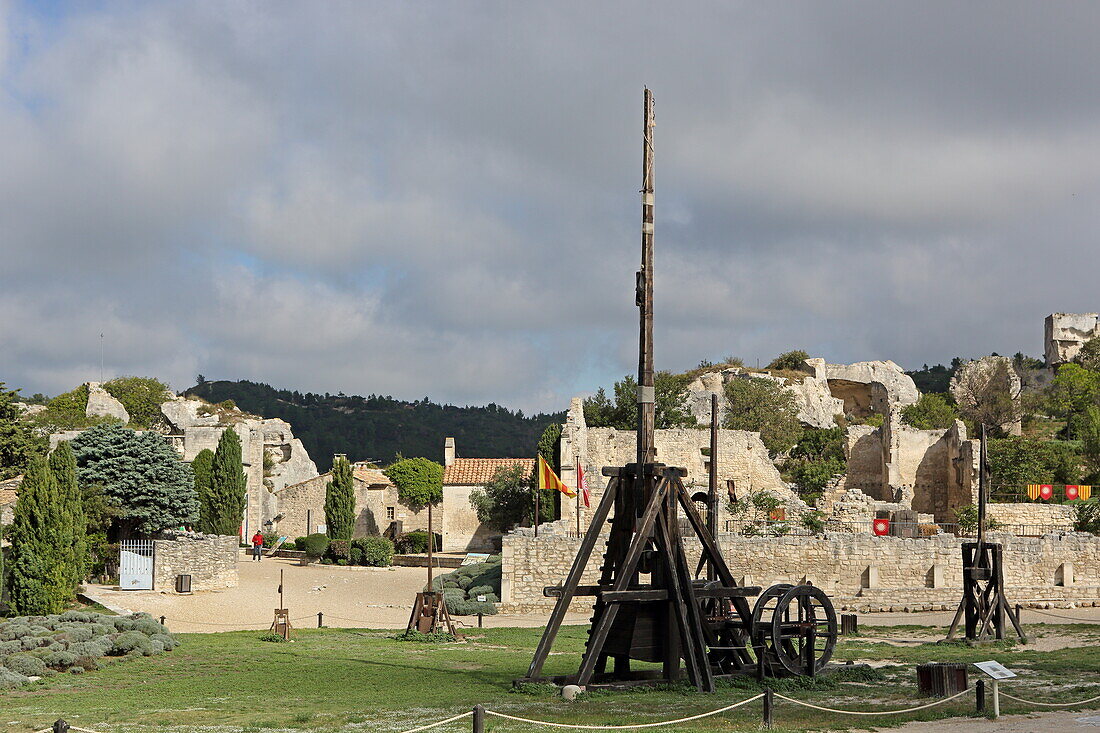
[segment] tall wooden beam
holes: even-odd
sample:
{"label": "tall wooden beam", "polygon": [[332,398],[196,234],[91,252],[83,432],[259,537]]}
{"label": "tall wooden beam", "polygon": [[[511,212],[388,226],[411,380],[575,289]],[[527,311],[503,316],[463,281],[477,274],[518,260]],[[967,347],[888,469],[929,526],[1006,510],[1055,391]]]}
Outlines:
{"label": "tall wooden beam", "polygon": [[653,237],[654,233],[653,132],[654,125],[652,93],[647,87],[644,91],[643,159],[642,164],[643,171],[641,192],[642,212],[641,243],[642,247],[641,268],[636,279],[636,303],[640,310],[639,357],[637,402],[639,407],[637,438],[637,463],[640,467],[655,461],[654,437],[655,419],[653,332]]}

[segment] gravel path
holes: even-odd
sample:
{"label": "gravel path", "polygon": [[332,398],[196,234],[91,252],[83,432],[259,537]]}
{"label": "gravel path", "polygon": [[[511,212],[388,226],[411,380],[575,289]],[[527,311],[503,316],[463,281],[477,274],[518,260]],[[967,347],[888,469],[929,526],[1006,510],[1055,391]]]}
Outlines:
{"label": "gravel path", "polygon": [[[323,612],[325,626],[337,627],[404,628],[408,622],[415,593],[422,589],[426,581],[427,568],[393,567],[388,568],[344,567],[312,564],[302,567],[297,560],[266,558],[258,564],[242,556],[238,564],[240,583],[234,588],[183,596],[153,591],[119,591],[110,586],[88,586],[85,595],[109,607],[147,612],[156,617],[165,616],[170,630],[181,632],[209,632],[269,628],[278,602],[279,571],[283,571],[285,604],[294,625],[301,627],[316,627],[318,612]],[[526,615],[503,614],[485,618],[485,625],[495,627],[537,627],[545,625],[549,612]],[[565,623],[587,623],[588,614],[570,614]],[[455,617],[459,625],[476,626],[476,617]]]}

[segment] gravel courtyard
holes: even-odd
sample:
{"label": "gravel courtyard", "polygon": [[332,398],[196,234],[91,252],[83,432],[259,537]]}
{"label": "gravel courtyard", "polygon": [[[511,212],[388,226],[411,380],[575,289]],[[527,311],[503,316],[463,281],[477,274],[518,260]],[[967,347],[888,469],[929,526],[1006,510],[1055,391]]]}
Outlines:
{"label": "gravel courtyard", "polygon": [[[208,632],[268,628],[279,601],[278,589],[280,569],[284,576],[284,599],[294,626],[316,627],[318,612],[323,612],[326,627],[402,628],[407,624],[415,594],[426,582],[427,568],[393,567],[388,568],[346,567],[314,564],[302,566],[295,560],[268,557],[258,564],[242,557],[238,563],[240,582],[235,588],[183,596],[155,591],[120,591],[111,586],[87,586],[86,596],[109,607],[148,612],[156,617],[165,616],[170,630],[181,632]],[[545,625],[547,614],[523,615],[503,614],[485,618],[485,625],[535,627]],[[589,620],[586,614],[567,616],[567,623],[584,623]],[[476,617],[455,617],[459,625],[476,625]],[[437,575],[450,571],[446,569],[436,569]]]}

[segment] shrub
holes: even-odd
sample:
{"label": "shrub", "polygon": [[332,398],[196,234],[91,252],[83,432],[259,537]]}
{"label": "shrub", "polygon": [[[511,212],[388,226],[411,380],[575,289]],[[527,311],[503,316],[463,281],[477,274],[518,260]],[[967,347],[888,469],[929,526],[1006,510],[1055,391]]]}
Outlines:
{"label": "shrub", "polygon": [[901,414],[903,421],[914,428],[926,430],[938,430],[950,428],[958,416],[956,407],[949,400],[947,395],[935,393],[921,394],[917,402],[904,407]]}
{"label": "shrub", "polygon": [[[423,530],[415,530],[399,535],[394,543],[396,552],[403,554],[421,554],[427,552],[428,546],[428,533]],[[441,549],[441,535],[433,532],[435,539],[433,551],[437,551]]]}
{"label": "shrub", "polygon": [[438,631],[427,634],[414,630],[400,633],[392,637],[396,640],[423,643],[440,643],[455,642],[456,638],[449,633]]}
{"label": "shrub", "polygon": [[448,609],[452,614],[461,616],[482,614],[485,615],[494,615],[498,612],[495,603],[489,601],[481,602],[474,600],[456,601],[454,604],[448,603]]}
{"label": "shrub", "polygon": [[74,665],[78,656],[68,651],[56,651],[48,654],[43,660],[47,667],[64,670]]}
{"label": "shrub", "polygon": [[466,597],[465,591],[457,588],[445,588],[443,591],[443,597],[449,609],[453,609],[453,605],[456,603],[464,602]]}
{"label": "shrub", "polygon": [[801,350],[795,350],[782,353],[770,362],[767,367],[770,370],[778,370],[797,371],[803,369],[805,360],[809,358],[809,354],[805,351]]}
{"label": "shrub", "polygon": [[117,631],[122,632],[134,630],[135,626],[135,618],[118,616],[108,619]]}
{"label": "shrub", "polygon": [[95,635],[89,624],[62,624],[62,630],[55,634],[56,639],[69,643],[88,641],[92,639]]}
{"label": "shrub", "polygon": [[160,642],[163,646],[164,650],[170,651],[176,648],[179,644],[178,640],[172,635],[165,633],[157,633],[150,636],[151,641]]}
{"label": "shrub", "polygon": [[467,589],[467,593],[468,597],[475,598],[479,595],[495,594],[493,587],[486,585],[477,585],[479,586],[474,586]]}
{"label": "shrub", "polygon": [[0,667],[0,689],[11,689],[29,683],[30,681],[27,676],[18,673],[5,667]]}
{"label": "shrub", "polygon": [[120,634],[114,639],[109,653],[113,656],[119,656],[129,654],[138,654],[148,656],[153,653],[151,642],[149,638],[144,634],[138,631],[127,631]]}
{"label": "shrub", "polygon": [[[276,532],[268,532],[262,534],[263,540],[263,548],[269,548],[274,547],[278,542],[280,535]],[[286,543],[284,543],[283,548],[286,548]]]}
{"label": "shrub", "polygon": [[0,641],[0,659],[14,653],[18,652],[22,650],[21,642],[18,640]]}
{"label": "shrub", "polygon": [[79,642],[71,644],[67,650],[71,652],[79,658],[84,658],[97,659],[106,655],[109,648],[106,644],[92,641],[86,642]]}
{"label": "shrub", "polygon": [[728,408],[723,428],[759,432],[762,441],[772,455],[784,453],[797,444],[801,437],[802,428],[797,416],[797,409],[794,396],[780,387],[776,382],[766,379],[749,377],[732,379],[724,388]]}
{"label": "shrub", "polygon": [[335,561],[347,561],[350,555],[350,550],[351,542],[347,540],[331,540],[328,547],[327,556]]}
{"label": "shrub", "polygon": [[357,546],[362,550],[362,561],[364,565],[378,567],[386,567],[391,565],[395,545],[387,538],[378,536],[376,537],[366,537],[355,541]]}
{"label": "shrub", "polygon": [[98,669],[97,657],[85,656],[77,656],[74,667],[79,667],[87,671],[93,671]]}
{"label": "shrub", "polygon": [[1076,502],[1074,507],[1075,515],[1074,530],[1080,532],[1088,532],[1094,534],[1100,534],[1100,502],[1094,501],[1082,501]]}
{"label": "shrub", "polygon": [[18,653],[8,656],[4,661],[4,666],[13,672],[26,677],[43,675],[47,666],[42,660],[30,654],[22,653]]}
{"label": "shrub", "polygon": [[282,643],[288,641],[280,635],[273,632],[267,632],[259,637],[259,640],[266,642],[278,643]]}
{"label": "shrub", "polygon": [[348,563],[352,565],[360,565],[364,564],[363,561],[364,554],[361,546],[353,544],[350,549]]}
{"label": "shrub", "polygon": [[159,634],[163,634],[167,632],[166,627],[161,624],[150,616],[142,616],[144,617],[134,619],[133,630],[138,631],[148,636]]}
{"label": "shrub", "polygon": [[82,674],[86,671],[84,667],[80,666],[72,666],[67,670],[71,674]]}
{"label": "shrub", "polygon": [[315,560],[324,557],[328,549],[330,541],[327,535],[322,533],[315,533],[303,538],[299,538],[297,545],[299,549],[303,550],[308,558]]}

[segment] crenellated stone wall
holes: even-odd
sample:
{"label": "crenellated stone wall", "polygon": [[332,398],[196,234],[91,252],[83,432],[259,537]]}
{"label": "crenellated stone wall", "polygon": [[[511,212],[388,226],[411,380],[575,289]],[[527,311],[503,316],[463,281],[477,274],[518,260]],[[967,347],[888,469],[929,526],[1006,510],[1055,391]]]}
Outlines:
{"label": "crenellated stone wall", "polygon": [[[748,537],[721,533],[718,537],[725,559],[736,579],[748,585],[809,582],[824,589],[838,606],[878,610],[882,607],[954,607],[959,601],[962,581],[961,543],[967,540],[947,534],[918,539],[831,532],[819,537]],[[1100,600],[1100,537],[1081,533],[1052,534],[1041,537],[1018,537],[1001,533],[990,533],[990,540],[1003,544],[1006,591],[1014,602],[1038,600]],[[542,595],[543,587],[563,583],[581,542],[573,536],[541,531],[537,540],[526,530],[505,535],[503,546],[502,610],[507,612],[549,610],[555,600]],[[602,557],[597,552],[587,566],[582,583],[596,582]],[[695,567],[700,551],[697,541],[685,542],[690,566]],[[581,613],[591,607],[591,597],[575,599],[570,609]]]}
{"label": "crenellated stone wall", "polygon": [[223,589],[238,586],[237,562],[239,549],[238,537],[232,536],[208,535],[193,533],[170,533],[165,538],[154,540],[154,590],[167,593],[175,593],[176,576],[183,574],[191,574],[191,588],[193,592]]}

